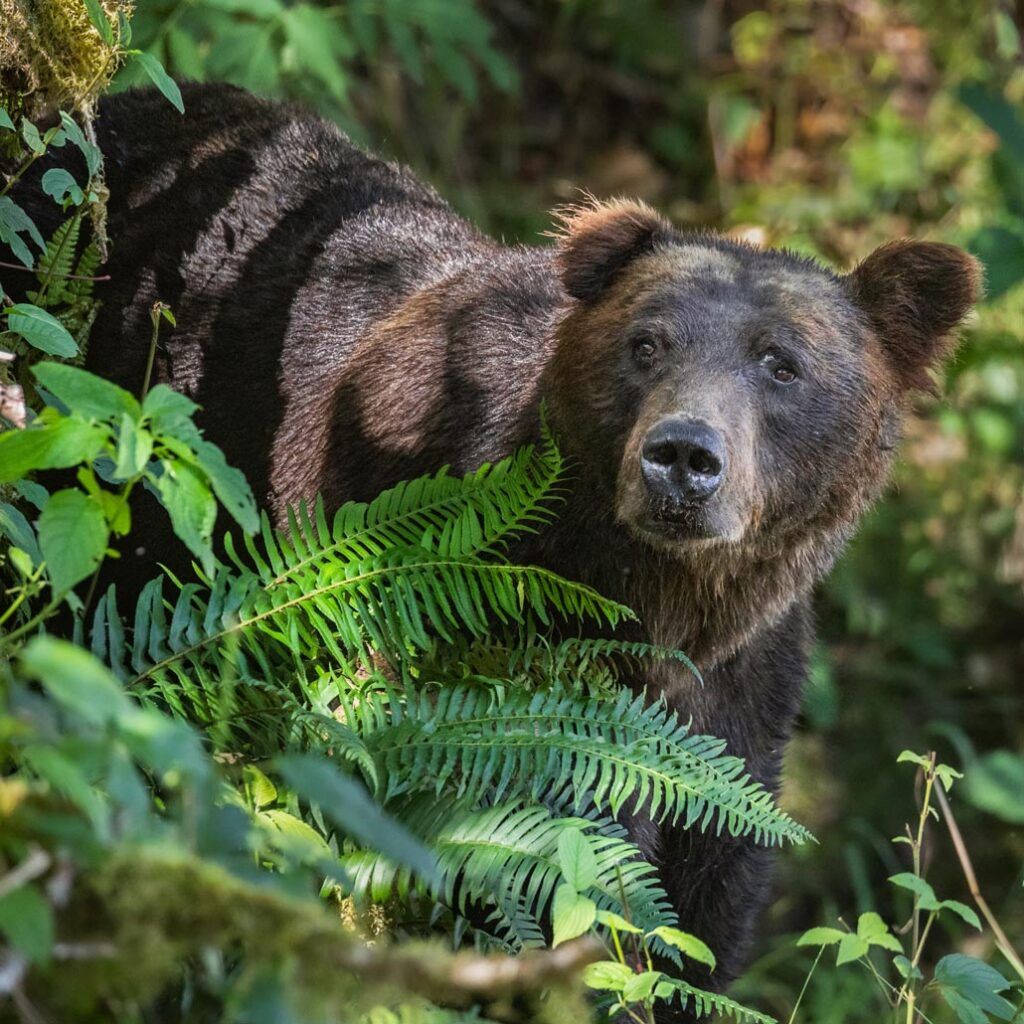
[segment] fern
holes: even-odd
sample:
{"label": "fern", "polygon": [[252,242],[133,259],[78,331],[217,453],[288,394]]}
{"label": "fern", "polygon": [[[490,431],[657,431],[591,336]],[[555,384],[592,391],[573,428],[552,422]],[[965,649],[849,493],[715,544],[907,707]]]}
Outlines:
{"label": "fern", "polygon": [[736,1021],[740,1024],[778,1024],[773,1018],[750,1009],[723,995],[702,990],[688,984],[680,979],[666,978],[664,982],[672,988],[672,994],[669,998],[677,997],[683,1009],[689,1008],[698,1019],[714,1015]]}
{"label": "fern", "polygon": [[[39,303],[42,297],[46,307],[56,306],[65,300],[65,294],[67,278],[72,274],[75,263],[75,256],[81,229],[81,217],[76,215],[71,217],[59,225],[46,245],[39,259],[36,270],[36,276],[40,286],[40,290],[27,292],[28,298],[34,303]],[[41,294],[45,288],[46,292],[45,297]]]}
{"label": "fern", "polygon": [[776,807],[771,794],[746,774],[742,760],[724,753],[725,742],[707,736],[693,735],[661,701],[650,702],[623,689],[614,700],[583,698],[560,687],[531,695],[512,691],[503,701],[492,691],[470,686],[445,686],[434,696],[422,692],[411,696],[389,721],[367,697],[345,708],[347,722],[359,733],[380,766],[379,776],[386,781],[385,800],[412,790],[430,789],[438,793],[448,788],[470,799],[503,799],[511,793],[526,793],[533,797],[565,791],[571,793],[576,812],[590,805],[617,814],[627,804],[657,820],[681,821],[686,826],[752,836],[761,843],[804,842],[810,834]]}
{"label": "fern", "polygon": [[[556,817],[544,805],[511,801],[480,809],[465,800],[447,799],[435,801],[408,801],[389,806],[389,812],[428,844],[439,860],[441,880],[433,894],[447,906],[467,915],[475,904],[492,911],[488,922],[512,952],[546,943],[542,917],[561,878],[557,857],[558,838],[567,828],[599,829],[590,839],[598,861],[597,882],[586,892],[600,908],[628,914],[646,931],[675,921],[666,895],[657,881],[654,868],[640,857],[639,850],[620,835],[600,831],[598,824],[584,818]],[[395,869],[377,854],[364,851],[342,858],[357,897],[383,903],[396,897],[407,900],[415,892],[425,890],[405,869]]]}

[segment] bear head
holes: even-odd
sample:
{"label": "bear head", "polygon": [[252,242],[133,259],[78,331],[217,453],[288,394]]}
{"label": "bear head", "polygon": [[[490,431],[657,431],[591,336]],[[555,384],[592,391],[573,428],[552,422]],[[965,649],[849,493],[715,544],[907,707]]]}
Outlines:
{"label": "bear head", "polygon": [[828,568],[855,523],[885,482],[909,394],[932,387],[931,376],[949,352],[955,330],[980,295],[981,275],[977,260],[951,245],[904,240],[881,246],[850,273],[841,276],[793,253],[755,248],[723,237],[681,233],[644,204],[620,201],[574,208],[564,213],[556,258],[570,307],[558,330],[553,360],[552,417],[582,473],[605,488],[616,519],[645,544],[701,572],[704,589],[727,586],[721,575],[749,580],[771,563],[776,582],[763,599],[780,606]]}

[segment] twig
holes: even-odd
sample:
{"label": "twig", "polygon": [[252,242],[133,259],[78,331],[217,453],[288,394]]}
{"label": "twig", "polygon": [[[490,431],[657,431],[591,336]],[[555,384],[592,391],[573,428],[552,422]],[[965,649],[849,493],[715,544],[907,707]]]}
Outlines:
{"label": "twig", "polygon": [[950,806],[941,786],[936,786],[935,793],[971,895],[993,933],[1000,950],[1020,977],[1024,980],[1024,963],[1016,952],[998,921],[981,893],[971,859]]}
{"label": "twig", "polygon": [[45,873],[51,865],[51,856],[40,848],[36,847],[16,867],[0,878],[0,898],[17,889]]}
{"label": "twig", "polygon": [[[62,274],[54,273],[52,276],[68,280],[75,280],[97,282],[105,282],[111,280],[111,275],[106,275],[94,276],[71,274]],[[16,270],[28,273],[36,273],[36,269],[9,262],[0,261],[0,268],[5,269]]]}

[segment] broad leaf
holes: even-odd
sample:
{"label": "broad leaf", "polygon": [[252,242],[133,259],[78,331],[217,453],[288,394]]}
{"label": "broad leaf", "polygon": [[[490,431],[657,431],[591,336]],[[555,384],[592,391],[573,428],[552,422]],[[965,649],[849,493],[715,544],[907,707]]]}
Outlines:
{"label": "broad leaf", "polygon": [[556,947],[562,943],[585,934],[596,921],[596,906],[592,900],[576,892],[574,888],[567,883],[562,883],[555,891],[551,912],[553,933],[552,945]]}
{"label": "broad leaf", "polygon": [[34,374],[42,386],[73,413],[82,417],[119,422],[122,416],[126,414],[137,420],[141,414],[140,404],[131,393],[111,382],[78,367],[59,363],[44,362],[34,368]]}
{"label": "broad leaf", "polygon": [[559,865],[566,882],[577,892],[582,892],[594,884],[597,874],[597,860],[582,829],[568,829],[560,835],[558,843]]}
{"label": "broad leaf", "polygon": [[69,332],[53,315],[30,303],[19,303],[5,309],[4,313],[8,315],[7,328],[22,337],[32,346],[48,354],[67,359],[77,354],[78,346]]}
{"label": "broad leaf", "polygon": [[68,488],[52,495],[40,515],[38,531],[40,548],[56,595],[63,593],[93,573],[102,561],[108,542],[108,526],[100,506],[80,490]]}
{"label": "broad leaf", "polygon": [[140,65],[157,88],[180,113],[184,113],[184,105],[180,90],[176,83],[170,77],[159,60],[151,54],[141,51],[130,51],[129,55]]}

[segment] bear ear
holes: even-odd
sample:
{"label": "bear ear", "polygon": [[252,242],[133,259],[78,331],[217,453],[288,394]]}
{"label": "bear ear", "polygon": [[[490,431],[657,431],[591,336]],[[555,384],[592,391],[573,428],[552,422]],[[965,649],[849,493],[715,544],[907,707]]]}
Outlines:
{"label": "bear ear", "polygon": [[638,257],[651,251],[658,240],[668,236],[672,230],[671,225],[651,208],[640,202],[620,199],[607,202],[595,201],[557,211],[555,215],[559,222],[557,262],[565,288],[572,297],[584,301],[593,300],[625,266]]}
{"label": "bear ear", "polygon": [[983,293],[981,264],[971,255],[954,246],[940,243],[900,240],[883,245],[867,257],[847,278],[855,300],[868,315],[903,389],[936,390],[929,374],[949,353],[955,341],[954,332]]}

